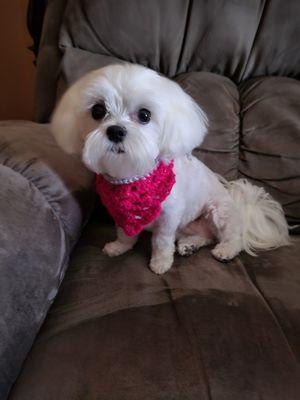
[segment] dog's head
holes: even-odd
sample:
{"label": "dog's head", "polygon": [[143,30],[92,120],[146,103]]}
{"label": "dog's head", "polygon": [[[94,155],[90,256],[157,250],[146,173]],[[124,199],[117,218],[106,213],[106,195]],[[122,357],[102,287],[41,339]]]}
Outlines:
{"label": "dog's head", "polygon": [[206,117],[204,113],[188,94],[183,91],[178,84],[145,67],[129,64],[121,64],[106,67],[92,72],[80,79],[66,91],[58,105],[52,118],[51,129],[59,144],[66,152],[81,154],[84,162],[88,168],[97,173],[106,173],[117,178],[121,178],[144,174],[152,168],[157,158],[164,159],[170,159],[188,153],[202,142],[206,131]]}

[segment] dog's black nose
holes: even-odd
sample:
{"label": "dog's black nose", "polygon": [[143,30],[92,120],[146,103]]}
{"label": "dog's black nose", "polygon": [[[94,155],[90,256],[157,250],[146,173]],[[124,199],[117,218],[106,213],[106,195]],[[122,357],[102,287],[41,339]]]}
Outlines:
{"label": "dog's black nose", "polygon": [[107,128],[106,133],[110,141],[115,142],[115,143],[122,142],[125,137],[127,133],[125,128],[117,125],[112,125]]}

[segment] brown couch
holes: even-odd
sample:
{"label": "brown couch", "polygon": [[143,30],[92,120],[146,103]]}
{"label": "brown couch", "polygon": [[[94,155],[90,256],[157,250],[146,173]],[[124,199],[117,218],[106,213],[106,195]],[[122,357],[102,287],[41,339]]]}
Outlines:
{"label": "brown couch", "polygon": [[300,1],[142,0],[53,0],[48,2],[39,52],[36,105],[36,122],[0,122],[0,172],[1,182],[0,205],[0,399],[25,400],[299,400],[300,393],[300,237],[293,235],[294,245],[254,256],[242,254],[226,265],[211,258],[208,248],[188,258],[176,257],[174,267],[163,276],[154,275],[147,267],[150,251],[149,236],[145,233],[134,250],[113,260],[102,254],[103,244],[114,237],[114,228],[102,207],[94,202],[93,177],[78,160],[64,154],[56,145],[49,132],[47,123],[57,99],[68,85],[89,70],[121,60],[142,64],[157,70],[176,80],[202,105],[209,117],[209,134],[195,154],[211,168],[229,179],[245,177],[267,189],[283,205],[289,224],[300,224],[300,9]]}

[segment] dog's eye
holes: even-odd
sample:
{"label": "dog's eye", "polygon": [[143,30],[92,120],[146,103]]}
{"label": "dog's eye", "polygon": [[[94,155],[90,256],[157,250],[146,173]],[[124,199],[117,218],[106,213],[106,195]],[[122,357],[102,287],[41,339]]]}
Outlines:
{"label": "dog's eye", "polygon": [[149,122],[151,118],[151,112],[148,110],[144,108],[143,108],[139,110],[137,115],[140,123],[145,124],[149,123]]}
{"label": "dog's eye", "polygon": [[104,104],[98,103],[96,105],[95,103],[91,109],[91,115],[94,120],[100,120],[104,118],[107,112]]}

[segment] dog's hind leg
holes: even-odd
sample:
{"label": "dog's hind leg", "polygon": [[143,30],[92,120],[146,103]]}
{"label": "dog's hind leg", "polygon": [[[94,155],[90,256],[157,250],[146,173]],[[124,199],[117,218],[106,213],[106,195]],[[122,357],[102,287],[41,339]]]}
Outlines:
{"label": "dog's hind leg", "polygon": [[199,236],[186,236],[181,238],[180,238],[177,243],[177,252],[182,256],[189,256],[193,254],[198,251],[201,247],[207,246],[213,243],[213,239]]}
{"label": "dog's hind leg", "polygon": [[216,235],[219,243],[211,250],[212,255],[218,260],[224,262],[229,261],[239,254],[243,247],[242,244],[242,223],[237,210],[232,202],[228,201],[218,202],[211,203],[208,207],[208,217],[213,224],[216,230]]}
{"label": "dog's hind leg", "polygon": [[192,222],[185,227],[178,235],[177,247],[177,251],[180,255],[185,256],[189,256],[196,252],[202,247],[212,244],[214,241],[214,235],[206,218],[199,218]]}

